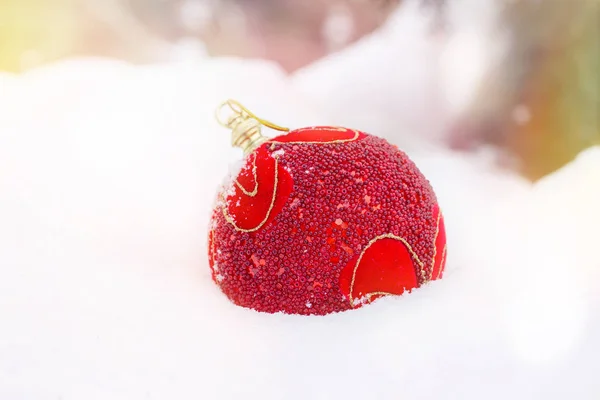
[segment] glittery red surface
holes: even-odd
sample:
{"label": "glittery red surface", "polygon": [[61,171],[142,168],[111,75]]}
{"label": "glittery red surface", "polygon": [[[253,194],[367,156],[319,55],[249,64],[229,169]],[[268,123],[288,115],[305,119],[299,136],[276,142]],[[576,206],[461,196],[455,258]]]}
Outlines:
{"label": "glittery red surface", "polygon": [[445,231],[434,193],[428,182],[404,153],[380,138],[351,130],[318,127],[298,130],[272,140],[250,154],[235,183],[223,188],[213,214],[209,243],[209,260],[214,280],[234,304],[265,312],[282,312],[294,314],[324,314],[356,308],[384,295],[404,293],[442,275],[445,259]]}

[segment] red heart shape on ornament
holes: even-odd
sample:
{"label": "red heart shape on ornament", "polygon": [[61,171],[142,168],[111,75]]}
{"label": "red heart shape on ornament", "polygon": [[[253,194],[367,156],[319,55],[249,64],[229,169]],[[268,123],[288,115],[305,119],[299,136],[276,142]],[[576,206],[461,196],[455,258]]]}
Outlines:
{"label": "red heart shape on ornament", "polygon": [[418,286],[417,271],[415,263],[422,268],[421,262],[408,243],[404,239],[391,234],[387,234],[373,239],[358,257],[353,258],[343,269],[340,276],[340,284],[342,292],[349,300],[353,307],[358,307],[386,295],[400,295]]}
{"label": "red heart shape on ornament", "polygon": [[351,142],[366,138],[364,133],[358,131],[345,128],[327,127],[311,127],[309,128],[303,128],[290,132],[285,135],[279,136],[270,141],[270,143],[303,144],[337,144]]}
{"label": "red heart shape on ornament", "polygon": [[262,146],[249,156],[245,165],[232,184],[232,190],[225,200],[227,204],[223,208],[224,215],[228,222],[233,225],[236,230],[246,232],[254,232],[269,224],[283,208],[293,188],[293,180],[290,175],[278,162],[277,158],[270,155]]}
{"label": "red heart shape on ornament", "polygon": [[434,217],[437,221],[437,227],[435,240],[434,251],[433,266],[431,276],[431,280],[441,279],[444,271],[446,257],[446,253],[447,249],[446,244],[446,237],[444,219],[439,208],[436,205],[434,212]]}

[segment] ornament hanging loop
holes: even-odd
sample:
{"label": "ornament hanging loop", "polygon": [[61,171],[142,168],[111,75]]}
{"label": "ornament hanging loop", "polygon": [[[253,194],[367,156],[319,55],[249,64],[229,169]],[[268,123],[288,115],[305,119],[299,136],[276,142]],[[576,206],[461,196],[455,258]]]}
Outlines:
{"label": "ornament hanging loop", "polygon": [[[275,130],[287,132],[290,129],[282,127],[263,119],[259,118],[236,100],[229,99],[220,105],[216,111],[216,120],[223,126],[232,130],[232,146],[241,148],[246,155],[251,152],[263,143],[267,141],[266,137],[261,134],[261,126],[266,126]],[[224,120],[222,114],[227,108],[231,115]]]}

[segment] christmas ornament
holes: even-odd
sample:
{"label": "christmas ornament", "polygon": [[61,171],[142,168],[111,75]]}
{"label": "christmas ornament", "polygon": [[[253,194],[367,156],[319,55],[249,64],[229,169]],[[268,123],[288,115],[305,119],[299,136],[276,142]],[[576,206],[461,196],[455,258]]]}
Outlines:
{"label": "christmas ornament", "polygon": [[[383,139],[352,129],[333,127],[310,127],[291,131],[259,118],[235,101],[229,99],[218,111],[229,110],[233,115],[220,123],[232,130],[232,144],[244,150],[246,157],[242,168],[220,191],[212,217],[209,238],[209,259],[213,279],[230,300],[238,305],[269,313],[314,314],[322,315],[356,308],[383,296],[399,295],[442,277],[446,255],[446,242],[443,218],[430,184],[403,152]],[[288,133],[269,140],[261,134],[261,125]]]}

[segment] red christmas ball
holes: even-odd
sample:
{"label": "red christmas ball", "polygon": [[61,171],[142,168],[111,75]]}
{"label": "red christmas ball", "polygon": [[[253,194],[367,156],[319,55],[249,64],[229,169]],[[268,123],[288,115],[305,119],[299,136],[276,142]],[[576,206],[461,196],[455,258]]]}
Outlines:
{"label": "red christmas ball", "polygon": [[404,153],[383,139],[354,130],[330,127],[313,127],[296,130],[263,143],[247,156],[243,167],[235,179],[223,187],[213,212],[209,242],[209,258],[213,279],[229,299],[237,305],[268,313],[313,314],[321,315],[353,309],[386,295],[400,295],[442,276],[447,251],[443,218],[430,184]]}

